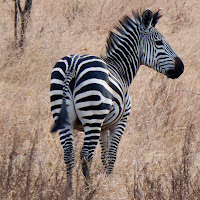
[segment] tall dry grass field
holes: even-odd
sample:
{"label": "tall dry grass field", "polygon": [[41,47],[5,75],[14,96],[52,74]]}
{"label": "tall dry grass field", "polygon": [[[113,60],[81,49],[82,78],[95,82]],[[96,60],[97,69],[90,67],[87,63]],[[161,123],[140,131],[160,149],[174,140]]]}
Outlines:
{"label": "tall dry grass field", "polygon": [[[0,154],[0,199],[106,199],[160,199],[199,199],[200,193],[200,75],[200,30],[199,15],[200,5],[198,0],[168,0],[164,1],[158,0],[92,0],[76,0],[44,1],[34,0],[26,33],[26,39],[23,48],[16,47],[14,40],[14,6],[11,0],[0,1]],[[118,155],[113,174],[106,179],[100,159],[100,150],[98,145],[91,169],[92,174],[90,187],[86,190],[84,183],[84,178],[81,171],[79,155],[83,140],[83,133],[75,132],[75,142],[76,160],[74,172],[74,194],[69,196],[66,187],[66,175],[62,148],[60,144],[58,134],[52,135],[48,132],[53,122],[50,112],[49,98],[50,76],[52,66],[64,55],[77,53],[99,55],[104,54],[106,42],[109,30],[113,30],[119,19],[126,14],[130,16],[133,9],[138,10],[148,8],[156,10],[162,7],[163,16],[156,27],[163,34],[183,61],[185,66],[185,72],[181,77],[175,80],[171,80],[142,65],[130,89],[132,100],[132,110],[125,133],[122,138],[119,148]]]}

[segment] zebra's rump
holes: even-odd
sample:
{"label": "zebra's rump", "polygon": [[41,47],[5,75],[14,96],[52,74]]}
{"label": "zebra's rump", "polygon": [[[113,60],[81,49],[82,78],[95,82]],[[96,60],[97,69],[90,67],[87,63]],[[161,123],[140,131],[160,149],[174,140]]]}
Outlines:
{"label": "zebra's rump", "polygon": [[[71,108],[66,109],[69,117],[76,115],[75,119],[77,120],[73,121],[75,129],[82,131],[84,126],[90,126],[98,125],[103,130],[111,128],[120,120],[122,116],[124,111],[126,91],[122,82],[120,78],[115,76],[109,69],[109,66],[100,58],[92,56],[86,55],[74,55],[76,56],[66,57],[58,62],[53,70],[51,84],[51,108],[55,121],[57,120],[61,112],[61,108],[63,104],[63,100],[66,101],[66,106]],[[71,122],[71,119],[65,119]]]}

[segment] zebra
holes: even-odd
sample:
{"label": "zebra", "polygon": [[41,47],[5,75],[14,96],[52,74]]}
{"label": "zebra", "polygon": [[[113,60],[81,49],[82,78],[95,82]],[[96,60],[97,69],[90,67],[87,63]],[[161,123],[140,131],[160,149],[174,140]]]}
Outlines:
{"label": "zebra", "polygon": [[129,91],[129,87],[133,80],[139,69],[140,65],[145,65],[163,74],[172,79],[178,78],[184,72],[184,64],[165,39],[155,27],[161,16],[160,10],[154,13],[148,9],[141,13],[133,11],[133,19],[127,15],[120,21],[118,26],[108,36],[105,56],[98,57],[91,55],[69,55],[59,60],[52,69],[50,94],[51,110],[55,122],[52,127],[51,132],[59,131],[60,141],[64,151],[64,159],[67,169],[67,182],[69,188],[73,188],[72,176],[75,157],[73,145],[73,129],[80,130],[85,132],[83,146],[80,155],[82,166],[82,170],[86,180],[90,179],[89,169],[93,158],[94,151],[99,141],[101,148],[101,159],[107,175],[112,173],[117,154],[118,146],[121,138],[125,130],[127,120],[130,112],[131,106]]}

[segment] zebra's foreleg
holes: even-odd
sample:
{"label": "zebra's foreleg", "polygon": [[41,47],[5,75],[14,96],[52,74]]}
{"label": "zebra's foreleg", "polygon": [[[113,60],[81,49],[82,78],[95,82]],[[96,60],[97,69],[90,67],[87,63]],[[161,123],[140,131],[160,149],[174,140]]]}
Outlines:
{"label": "zebra's foreleg", "polygon": [[129,116],[125,115],[121,120],[115,127],[116,128],[111,129],[110,132],[108,147],[108,149],[106,159],[106,174],[108,175],[112,173],[114,166],[115,161],[117,156],[117,152],[120,140],[125,130],[127,118]]}
{"label": "zebra's foreleg", "polygon": [[73,135],[72,130],[68,127],[67,127],[61,131],[60,132],[60,137],[61,145],[63,146],[64,152],[64,159],[67,169],[67,184],[70,189],[72,189],[72,176],[74,164],[74,158],[75,160],[73,145]]}
{"label": "zebra's foreleg", "polygon": [[118,147],[122,134],[119,132],[116,131],[112,133],[110,138],[109,145],[106,158],[106,175],[108,175],[112,173],[114,167],[115,159],[116,161]]}
{"label": "zebra's foreleg", "polygon": [[100,135],[100,128],[94,127],[89,127],[91,128],[85,127],[84,126],[85,134],[85,135],[83,147],[81,152],[82,168],[83,173],[87,181],[90,179],[89,170],[89,168],[91,164],[93,158],[93,154],[96,147],[98,143]]}
{"label": "zebra's foreleg", "polygon": [[106,170],[106,156],[108,148],[108,144],[109,130],[105,131],[102,131],[100,135],[100,139],[101,151],[101,158],[103,165],[105,168]]}

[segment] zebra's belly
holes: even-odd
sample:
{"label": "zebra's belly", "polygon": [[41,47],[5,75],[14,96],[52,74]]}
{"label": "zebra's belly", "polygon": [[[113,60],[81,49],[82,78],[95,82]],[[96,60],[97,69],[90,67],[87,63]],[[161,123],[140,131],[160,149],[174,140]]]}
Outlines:
{"label": "zebra's belly", "polygon": [[[103,126],[101,128],[102,131],[105,131],[110,129],[114,127],[116,127],[114,126],[118,123],[116,121],[115,123],[109,124],[103,124]],[[80,121],[79,120],[75,122],[77,123],[74,124],[74,129],[80,131],[84,132],[84,128]]]}
{"label": "zebra's belly", "polygon": [[[123,109],[122,108],[118,109],[120,108],[116,109],[115,111],[115,109],[110,112],[106,117],[101,128],[102,131],[108,130],[114,127],[115,127],[115,125],[119,122],[122,117],[123,113]],[[79,119],[77,117],[77,121],[76,119],[74,126],[74,129],[80,131],[84,131],[84,127]]]}
{"label": "zebra's belly", "polygon": [[117,108],[120,110],[114,110],[109,113],[105,119],[103,124],[102,126],[102,130],[107,130],[112,128],[116,126],[116,125],[120,120],[122,118],[123,112],[123,108]]}

